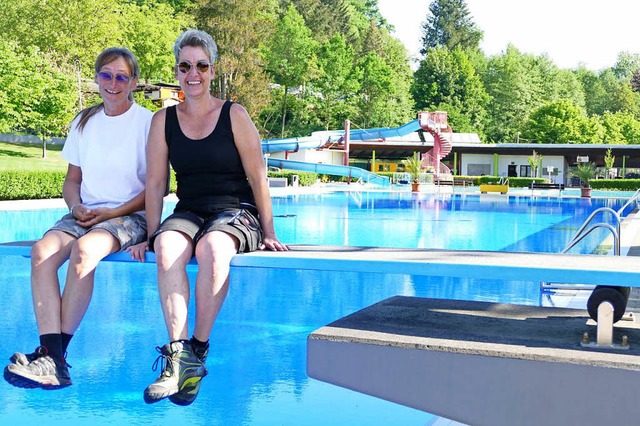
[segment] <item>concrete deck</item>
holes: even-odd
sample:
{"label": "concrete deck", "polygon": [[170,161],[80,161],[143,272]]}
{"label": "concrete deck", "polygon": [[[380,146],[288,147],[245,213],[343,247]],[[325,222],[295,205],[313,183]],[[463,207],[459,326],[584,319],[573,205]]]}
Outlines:
{"label": "concrete deck", "polygon": [[637,323],[620,321],[615,328],[615,341],[627,334],[632,346],[628,351],[606,351],[581,348],[580,343],[584,331],[595,339],[595,326],[585,310],[418,298],[396,296],[345,317],[315,331],[309,337],[307,371],[310,377],[432,413],[467,424],[478,425],[568,425],[635,424],[640,417],[640,406],[637,402],[640,385],[640,331]]}

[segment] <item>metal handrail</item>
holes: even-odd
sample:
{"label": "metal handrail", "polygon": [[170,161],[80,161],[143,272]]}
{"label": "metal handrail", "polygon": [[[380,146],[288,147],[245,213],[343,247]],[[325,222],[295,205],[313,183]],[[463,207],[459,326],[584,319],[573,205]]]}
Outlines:
{"label": "metal handrail", "polygon": [[638,198],[640,198],[640,189],[638,189],[632,196],[618,211],[618,215],[622,214],[622,213],[626,208],[627,206],[631,205],[631,203],[635,201],[637,203]]}
{"label": "metal handrail", "polygon": [[[567,245],[561,252],[564,254],[595,229],[598,227],[607,227],[611,230],[614,237],[614,253],[619,255],[620,249],[620,243],[619,239],[620,231],[620,214],[616,211],[609,207],[600,207],[592,212],[579,229]],[[584,233],[585,229],[589,225],[595,216],[601,212],[610,212],[616,220],[616,225],[615,229],[611,224],[600,223],[593,225]],[[617,253],[615,252],[617,247]]]}
{"label": "metal handrail", "polygon": [[619,226],[619,222],[616,229],[612,224],[601,222],[591,226],[591,227],[581,234],[575,236],[569,244],[563,249],[561,253],[565,253],[572,248],[584,238],[597,228],[604,228],[609,229],[612,233],[614,240],[614,255],[620,255],[620,243]]}
{"label": "metal handrail", "polygon": [[[581,241],[593,231],[598,228],[603,228],[608,229],[612,233],[614,240],[614,255],[620,255],[621,247],[620,239],[621,225],[622,220],[621,215],[628,206],[635,202],[637,203],[640,196],[640,188],[633,195],[621,208],[616,211],[609,207],[602,207],[594,210],[581,226],[571,240],[561,252],[562,255],[568,251]],[[616,220],[615,226],[609,223],[601,222],[594,224],[587,228],[594,218],[600,212],[610,212]],[[541,290],[548,288],[553,288],[559,284],[553,285],[547,282],[540,282]],[[570,285],[571,288],[577,289],[575,285]],[[584,288],[589,287],[593,288],[595,286],[583,286]],[[550,301],[550,295],[546,294]],[[541,298],[543,292],[541,291]]]}
{"label": "metal handrail", "polygon": [[[595,229],[602,227],[609,229],[612,233],[614,238],[614,255],[620,255],[620,236],[622,219],[621,215],[627,207],[631,205],[633,202],[637,202],[640,197],[640,189],[638,189],[626,203],[616,211],[609,207],[601,207],[593,211],[585,221],[568,244],[560,253],[565,253],[572,248]],[[615,229],[612,224],[604,223],[598,223],[585,230],[594,218],[599,212],[610,212],[616,220]]]}

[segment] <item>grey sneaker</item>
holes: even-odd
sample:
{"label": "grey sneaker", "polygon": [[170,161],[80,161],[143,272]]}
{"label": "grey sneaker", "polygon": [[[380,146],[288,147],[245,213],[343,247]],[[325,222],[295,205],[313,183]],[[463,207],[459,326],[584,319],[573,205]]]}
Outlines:
{"label": "grey sneaker", "polygon": [[[192,385],[187,385],[181,390],[179,392],[169,396],[169,400],[173,403],[181,406],[185,406],[189,405],[194,402],[198,394],[200,387],[201,381],[198,381]],[[192,345],[194,353],[197,357],[202,363],[204,365],[206,361],[208,354],[209,346],[208,344],[204,349],[200,349],[196,346]]]}
{"label": "grey sneaker", "polygon": [[[27,388],[40,388],[49,390],[62,388],[72,384],[67,365],[64,359],[60,360],[53,358],[48,355],[42,355],[25,365],[13,363],[5,367],[4,374],[5,380],[16,387]],[[22,357],[18,357],[23,361]]]}
{"label": "grey sneaker", "polygon": [[18,352],[14,353],[10,358],[10,362],[14,364],[26,366],[31,362],[40,357],[47,355],[47,349],[43,346],[38,346],[33,353],[27,354],[22,353]]}
{"label": "grey sneaker", "polygon": [[203,364],[194,353],[188,341],[176,341],[156,348],[160,353],[153,366],[154,372],[157,368],[158,362],[163,362],[162,371],[157,380],[146,388],[144,392],[144,399],[147,404],[154,403],[179,392],[189,386],[193,386],[201,380],[207,373],[206,369]]}

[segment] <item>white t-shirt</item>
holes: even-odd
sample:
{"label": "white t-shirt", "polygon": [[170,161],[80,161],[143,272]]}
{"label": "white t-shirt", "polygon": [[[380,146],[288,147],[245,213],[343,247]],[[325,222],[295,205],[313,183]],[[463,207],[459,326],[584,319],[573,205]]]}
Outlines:
{"label": "white t-shirt", "polygon": [[82,203],[90,208],[105,207],[114,208],[132,199],[146,188],[146,160],[145,149],[153,112],[134,103],[128,111],[118,116],[107,116],[103,109],[90,118],[81,133],[77,127],[79,117],[74,120],[62,151],[62,157],[72,165],[80,167],[82,171],[81,194]]}

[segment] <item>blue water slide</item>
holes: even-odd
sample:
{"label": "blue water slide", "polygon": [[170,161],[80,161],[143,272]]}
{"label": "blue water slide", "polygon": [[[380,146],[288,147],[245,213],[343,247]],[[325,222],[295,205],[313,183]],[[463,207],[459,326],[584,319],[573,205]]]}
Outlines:
{"label": "blue water slide", "polygon": [[[273,158],[268,158],[268,165],[279,168],[314,172],[324,174],[346,176],[385,186],[390,185],[390,179],[356,167],[327,164],[319,164]],[[296,152],[302,149],[317,149],[330,142],[338,142],[342,140],[345,132],[340,130],[316,132],[311,136],[290,138],[262,140],[262,151],[266,153],[287,151]],[[350,130],[350,140],[366,140],[385,139],[393,137],[401,137],[416,131],[420,129],[419,120],[414,120],[404,125],[396,128],[379,128]]]}
{"label": "blue water slide", "polygon": [[401,137],[414,132],[418,131],[421,127],[417,119],[406,124],[396,128],[378,128],[355,130],[350,131],[350,140],[363,140],[386,139],[392,137]]}
{"label": "blue water slide", "polygon": [[348,176],[355,179],[362,179],[366,182],[383,186],[390,186],[390,181],[389,177],[378,175],[361,168],[341,165],[312,163],[292,160],[273,158],[268,158],[268,165],[272,167],[277,167],[283,169],[287,169],[314,172],[320,174],[326,174],[342,176]]}
{"label": "blue water slide", "polygon": [[266,153],[287,151],[292,152],[296,152],[301,149],[316,149],[327,143],[329,139],[318,136],[310,136],[308,137],[303,137],[289,138],[265,140],[262,141],[262,151]]}

